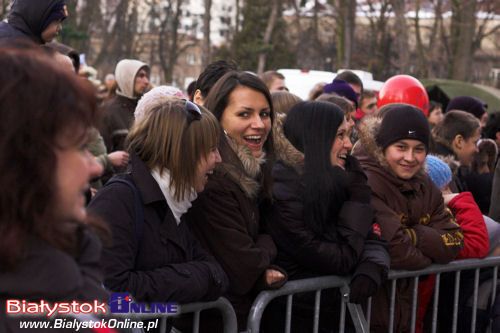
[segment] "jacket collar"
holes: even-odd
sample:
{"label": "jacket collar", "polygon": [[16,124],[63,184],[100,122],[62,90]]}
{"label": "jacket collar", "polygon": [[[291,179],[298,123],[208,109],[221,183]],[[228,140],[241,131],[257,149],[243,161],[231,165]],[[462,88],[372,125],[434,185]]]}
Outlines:
{"label": "jacket collar", "polygon": [[131,162],[127,169],[127,172],[131,173],[132,178],[141,195],[144,204],[148,204],[159,201],[165,201],[165,198],[158,184],[142,160],[133,152],[130,153],[131,158]]}
{"label": "jacket collar", "polygon": [[234,156],[224,156],[222,162],[216,166],[216,171],[220,173],[229,175],[232,180],[236,182],[245,195],[250,198],[255,198],[261,190],[260,180],[262,165],[266,162],[265,153],[263,153],[259,158],[255,158],[250,150],[247,146],[238,144],[235,140],[227,136],[225,138],[230,151],[225,152],[228,154],[234,154]]}

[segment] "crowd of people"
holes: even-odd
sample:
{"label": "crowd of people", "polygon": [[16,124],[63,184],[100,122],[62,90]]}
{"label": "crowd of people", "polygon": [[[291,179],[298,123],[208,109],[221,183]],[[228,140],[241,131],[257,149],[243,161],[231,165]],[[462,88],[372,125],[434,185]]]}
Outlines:
{"label": "crowd of people", "polygon": [[[8,23],[0,23],[0,127],[0,183],[4,191],[0,197],[0,332],[16,332],[25,316],[8,315],[5,299],[56,302],[109,302],[110,292],[128,293],[136,302],[205,302],[225,296],[235,309],[239,331],[245,330],[251,305],[259,291],[280,288],[288,281],[327,275],[349,276],[349,302],[365,305],[372,298],[370,332],[387,332],[392,286],[386,279],[390,269],[415,270],[460,259],[500,255],[500,169],[498,149],[500,142],[500,112],[488,112],[486,103],[473,96],[456,96],[445,105],[429,100],[422,84],[414,78],[400,74],[388,80],[380,92],[365,91],[361,80],[351,71],[342,72],[330,83],[319,83],[306,102],[287,91],[285,77],[271,70],[260,76],[241,70],[235,62],[215,61],[206,67],[186,94],[174,86],[150,86],[148,64],[134,58],[118,61],[106,98],[80,74],[77,52],[63,44],[51,43],[68,14],[65,1],[17,0],[12,7]],[[398,279],[394,309],[394,332],[427,331],[435,276],[419,281],[417,324],[411,328],[414,279]],[[340,293],[334,288],[321,294],[319,332],[335,332],[340,320]],[[311,332],[315,294],[303,293],[294,298],[291,332]],[[439,305],[439,332],[450,331],[454,277],[445,275]],[[285,301],[279,297],[268,306],[262,321],[262,332],[283,332]],[[470,328],[468,296],[474,287],[466,271],[461,278],[463,296],[458,305],[460,331]],[[491,324],[493,331],[500,330],[500,298],[489,308],[481,309],[476,326],[481,333]],[[200,320],[202,332],[222,332],[222,318],[216,312],[204,311]],[[190,331],[190,318],[182,316],[168,321],[168,330]],[[481,270],[481,284],[492,280],[491,270]],[[353,323],[348,319],[346,331],[354,331]],[[402,92],[410,86],[420,94]]]}

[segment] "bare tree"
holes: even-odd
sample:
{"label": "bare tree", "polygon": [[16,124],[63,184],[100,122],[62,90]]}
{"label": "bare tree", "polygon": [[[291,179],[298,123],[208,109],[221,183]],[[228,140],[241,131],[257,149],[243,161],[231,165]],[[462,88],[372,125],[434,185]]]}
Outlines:
{"label": "bare tree", "polygon": [[408,63],[409,59],[409,51],[407,25],[405,16],[406,12],[405,0],[391,0],[392,7],[394,11],[395,17],[394,27],[395,41],[395,50],[398,57],[395,63],[398,73],[408,73],[409,65]]}
{"label": "bare tree", "polygon": [[339,0],[338,4],[336,8],[337,14],[336,20],[337,26],[336,25],[337,37],[337,68],[351,68],[352,54],[354,46],[354,32],[356,25],[356,0]]}
{"label": "bare tree", "polygon": [[369,39],[363,49],[366,55],[367,63],[366,68],[372,72],[375,77],[384,78],[390,74],[390,61],[392,56],[391,47],[392,39],[389,30],[388,14],[391,10],[391,5],[390,0],[383,0],[379,1],[371,0],[367,0],[368,10],[367,16],[369,20]]}
{"label": "bare tree", "polygon": [[[113,1],[107,0],[108,4],[107,8],[110,10],[104,18],[105,22],[110,22],[110,28],[102,30],[102,43],[101,48],[94,62],[94,65],[104,68],[108,71],[113,68],[120,59],[131,57],[134,55],[133,49],[134,41],[133,35],[137,28],[137,2],[133,0],[119,0]],[[109,2],[116,3],[116,6],[111,6]]]}
{"label": "bare tree", "polygon": [[472,49],[474,38],[474,33],[476,25],[476,0],[451,0],[452,14],[450,29],[450,47],[452,54],[448,77],[452,79],[466,81],[470,78],[469,75],[472,62]]}
{"label": "bare tree", "polygon": [[[271,11],[267,24],[263,40],[264,45],[269,45],[278,14],[278,9],[279,5],[278,0],[272,0],[272,4]],[[258,75],[262,74],[264,71],[266,63],[266,54],[267,50],[265,48],[259,55],[258,61],[257,72]]]}
{"label": "bare tree", "polygon": [[203,44],[203,52],[202,63],[205,68],[211,61],[211,46],[210,35],[211,29],[210,25],[211,17],[211,12],[212,0],[204,0],[205,7],[204,20],[203,31],[204,35]]}

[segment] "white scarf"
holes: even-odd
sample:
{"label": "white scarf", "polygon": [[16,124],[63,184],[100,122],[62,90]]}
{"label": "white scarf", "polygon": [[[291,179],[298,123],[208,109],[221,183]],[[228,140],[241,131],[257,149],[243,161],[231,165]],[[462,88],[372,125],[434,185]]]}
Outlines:
{"label": "white scarf", "polygon": [[163,170],[162,176],[160,176],[159,168],[156,168],[151,171],[151,174],[158,184],[166,200],[168,205],[172,212],[175,218],[177,225],[180,225],[181,216],[188,211],[188,209],[192,206],[192,202],[197,198],[197,193],[193,188],[185,194],[183,201],[175,201],[174,196],[173,190],[170,189],[170,173],[168,169]]}

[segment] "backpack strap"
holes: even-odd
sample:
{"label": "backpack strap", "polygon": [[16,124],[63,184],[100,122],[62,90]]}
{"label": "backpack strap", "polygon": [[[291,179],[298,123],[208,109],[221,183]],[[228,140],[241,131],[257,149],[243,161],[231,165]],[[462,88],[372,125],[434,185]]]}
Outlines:
{"label": "backpack strap", "polygon": [[143,234],[142,230],[143,222],[143,205],[141,197],[137,188],[131,181],[121,178],[114,177],[106,183],[106,186],[113,183],[122,183],[127,185],[133,190],[135,201],[135,205],[136,221],[135,225],[136,229],[136,234],[137,246],[136,257],[139,250],[140,246],[142,242],[142,238]]}

